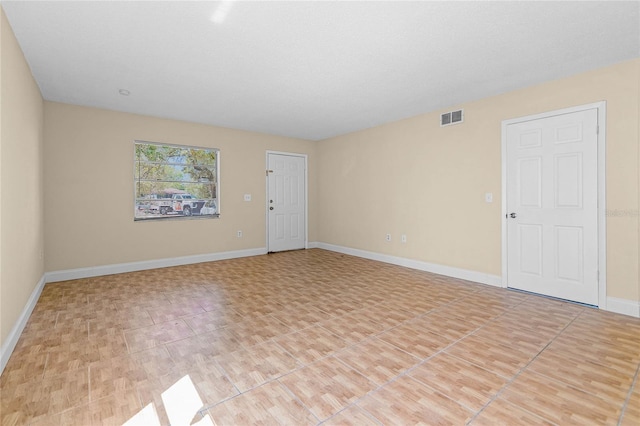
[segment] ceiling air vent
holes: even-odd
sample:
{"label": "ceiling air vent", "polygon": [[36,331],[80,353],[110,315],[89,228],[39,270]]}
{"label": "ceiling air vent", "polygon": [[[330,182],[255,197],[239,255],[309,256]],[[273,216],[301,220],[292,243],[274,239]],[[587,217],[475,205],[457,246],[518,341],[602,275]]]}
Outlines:
{"label": "ceiling air vent", "polygon": [[463,122],[463,110],[458,110],[441,114],[440,123],[441,126],[446,126]]}

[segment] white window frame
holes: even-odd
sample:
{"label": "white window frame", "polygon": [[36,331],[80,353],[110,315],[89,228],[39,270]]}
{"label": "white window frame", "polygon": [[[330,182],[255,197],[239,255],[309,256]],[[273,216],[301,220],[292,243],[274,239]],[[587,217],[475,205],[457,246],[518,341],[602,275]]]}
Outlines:
{"label": "white window frame", "polygon": [[[188,219],[204,219],[219,218],[220,214],[220,150],[216,148],[163,143],[135,140],[133,145],[133,175],[134,221],[142,221]],[[205,163],[204,167],[213,166],[213,180],[185,180],[185,170],[179,171],[183,175],[178,179],[142,179],[139,172],[141,164],[159,164],[178,169],[187,168],[193,164],[186,161],[139,161],[137,147],[141,145],[149,145],[167,148],[173,148],[185,150],[196,150],[214,154],[214,163],[210,164]],[[185,202],[180,200],[184,195],[191,194],[186,188],[209,183],[214,187],[212,197],[197,198],[196,193],[194,201]],[[161,188],[156,189],[157,192],[141,195],[139,191],[142,182],[149,183],[159,183]]]}

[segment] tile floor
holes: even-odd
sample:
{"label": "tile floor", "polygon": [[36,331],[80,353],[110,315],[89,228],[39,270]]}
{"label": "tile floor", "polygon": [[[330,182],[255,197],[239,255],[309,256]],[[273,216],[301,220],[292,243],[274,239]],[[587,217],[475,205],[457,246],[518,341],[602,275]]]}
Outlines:
{"label": "tile floor", "polygon": [[1,420],[3,425],[178,424],[341,424],[364,425],[395,424],[514,425],[519,424],[640,425],[640,320],[584,307],[316,249],[47,284],[1,378]]}

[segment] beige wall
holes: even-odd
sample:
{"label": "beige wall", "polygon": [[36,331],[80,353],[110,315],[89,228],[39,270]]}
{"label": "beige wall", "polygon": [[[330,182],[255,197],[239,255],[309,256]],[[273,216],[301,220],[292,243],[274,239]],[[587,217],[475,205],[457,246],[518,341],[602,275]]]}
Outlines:
{"label": "beige wall", "polygon": [[29,298],[43,275],[43,194],[42,171],[43,133],[43,99],[3,11],[0,18],[1,61],[0,68],[1,93],[0,98],[0,209],[1,213],[0,222],[0,336],[3,346],[9,333],[21,314]]}
{"label": "beige wall", "polygon": [[[630,212],[624,216],[610,216],[607,221],[607,296],[636,300],[640,300],[638,249],[639,245],[639,141],[640,59],[447,109],[464,108],[465,120],[462,125],[439,127],[439,111],[319,142],[317,156],[319,185],[318,198],[318,239],[322,242],[501,276],[501,121],[508,119],[605,100],[607,104],[607,209]],[[483,195],[491,191],[495,197],[492,204],[485,203]],[[400,243],[400,234],[407,234],[407,244]],[[383,238],[389,232],[394,237],[390,243]]]}
{"label": "beige wall", "polygon": [[[143,116],[49,102],[45,102],[45,233],[46,271],[53,271],[266,247],[265,187],[266,151],[271,150],[307,154],[309,169],[309,241],[316,241],[315,222],[315,143],[307,141]],[[219,148],[221,163],[220,193],[221,214],[219,219],[133,222],[133,140],[140,140]],[[252,194],[252,202],[242,201],[245,193]],[[237,230],[243,230],[243,238],[237,238]]]}

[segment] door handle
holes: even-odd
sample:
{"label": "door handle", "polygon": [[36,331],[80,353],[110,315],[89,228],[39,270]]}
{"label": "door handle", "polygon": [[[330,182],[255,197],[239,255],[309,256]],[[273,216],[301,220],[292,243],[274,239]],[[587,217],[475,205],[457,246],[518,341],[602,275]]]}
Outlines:
{"label": "door handle", "polygon": [[272,206],[268,209],[270,210],[274,210],[274,207]]}
{"label": "door handle", "polygon": [[516,214],[517,213],[513,212],[508,215],[512,218],[516,218]]}

